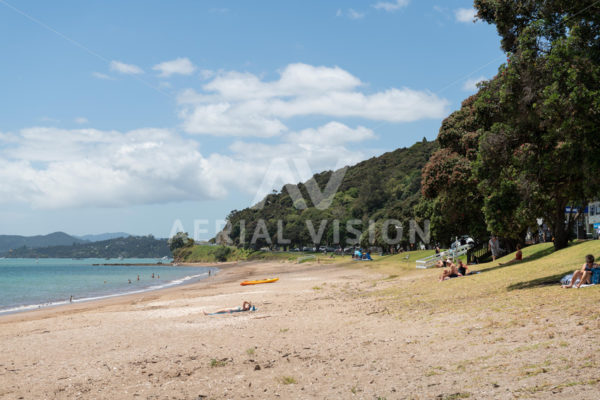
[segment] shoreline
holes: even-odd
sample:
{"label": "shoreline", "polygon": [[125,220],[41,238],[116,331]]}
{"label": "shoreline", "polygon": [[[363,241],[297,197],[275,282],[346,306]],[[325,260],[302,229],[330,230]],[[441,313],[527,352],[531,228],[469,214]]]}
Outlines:
{"label": "shoreline", "polygon": [[12,322],[16,320],[21,321],[40,318],[46,318],[75,310],[82,312],[95,309],[97,307],[104,307],[127,303],[131,301],[142,301],[146,298],[145,294],[168,295],[172,293],[176,293],[180,288],[201,288],[211,283],[229,283],[236,279],[234,274],[231,278],[226,280],[218,279],[222,272],[232,268],[241,264],[260,264],[262,263],[254,260],[249,262],[203,263],[182,263],[177,266],[183,267],[214,267],[219,266],[218,270],[212,275],[202,279],[198,279],[187,283],[184,282],[154,289],[150,288],[140,290],[132,292],[112,294],[104,296],[99,296],[87,299],[74,299],[73,303],[68,300],[56,302],[58,304],[38,305],[32,305],[18,306],[14,308],[28,307],[23,310],[0,310],[0,324]]}
{"label": "shoreline", "polygon": [[[117,300],[120,298],[126,298],[147,293],[160,292],[185,286],[194,285],[202,282],[216,276],[221,272],[221,268],[214,269],[218,263],[186,263],[185,265],[181,264],[177,267],[195,267],[199,268],[204,267],[209,269],[212,273],[206,272],[173,280],[160,285],[155,285],[130,291],[105,294],[95,295],[90,295],[90,297],[84,297],[74,298],[73,301],[67,300],[58,300],[37,304],[24,304],[11,306],[5,309],[0,309],[0,324],[3,318],[10,316],[55,310],[65,307],[88,304],[92,309],[95,303],[100,303],[104,301]],[[142,266],[169,267],[173,265],[157,264],[142,264],[92,264],[92,266]]]}

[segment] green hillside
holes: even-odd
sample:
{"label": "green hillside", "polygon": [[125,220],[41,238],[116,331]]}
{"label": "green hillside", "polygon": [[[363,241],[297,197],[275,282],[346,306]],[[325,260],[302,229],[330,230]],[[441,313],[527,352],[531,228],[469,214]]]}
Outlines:
{"label": "green hillside", "polygon": [[[336,245],[334,220],[339,221],[339,243],[346,245],[347,239],[357,237],[347,227],[348,220],[360,220],[353,227],[360,231],[367,231],[369,220],[380,221],[387,219],[395,219],[403,223],[404,232],[408,232],[408,219],[415,217],[415,207],[421,198],[421,170],[438,147],[437,143],[424,140],[408,148],[402,148],[362,162],[348,168],[330,206],[325,209],[318,209],[313,202],[307,189],[312,179],[323,192],[334,172],[329,170],[315,175],[309,181],[290,186],[299,190],[306,205],[302,210],[302,201],[294,203],[288,187],[268,195],[261,203],[262,207],[255,207],[232,211],[227,218],[231,225],[230,237],[233,245],[257,248],[278,244],[278,221],[281,221],[281,237],[290,240],[290,244],[282,247],[300,247],[304,245]],[[328,221],[324,226],[322,238],[314,240],[307,225],[307,220],[312,222],[313,232],[318,233],[322,221]],[[401,244],[406,245],[409,237],[405,234]],[[264,220],[264,226],[259,226],[259,220]],[[257,241],[251,241],[257,232]],[[222,241],[223,237],[218,236],[216,241]]]}

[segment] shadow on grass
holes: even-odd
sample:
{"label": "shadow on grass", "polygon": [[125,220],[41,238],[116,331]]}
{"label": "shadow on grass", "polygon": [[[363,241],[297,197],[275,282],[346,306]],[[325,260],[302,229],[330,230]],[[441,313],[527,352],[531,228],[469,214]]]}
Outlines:
{"label": "shadow on grass", "polygon": [[517,290],[528,289],[532,288],[550,286],[559,285],[562,278],[567,274],[572,272],[572,270],[566,270],[568,271],[550,276],[547,276],[527,281],[516,283],[509,286],[507,288],[508,291]]}
{"label": "shadow on grass", "polygon": [[[551,254],[555,251],[553,245],[545,249],[541,249],[530,255],[523,258],[522,262],[511,262],[509,261],[499,265],[479,270],[482,272],[488,272],[492,271],[506,267],[528,263],[547,256]],[[576,245],[580,243],[576,243],[572,245]]]}

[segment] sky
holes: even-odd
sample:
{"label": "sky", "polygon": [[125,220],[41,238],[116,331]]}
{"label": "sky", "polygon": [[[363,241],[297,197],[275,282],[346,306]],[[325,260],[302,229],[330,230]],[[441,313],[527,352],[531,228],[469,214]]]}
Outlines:
{"label": "sky", "polygon": [[504,59],[495,27],[475,20],[470,0],[311,1],[66,1],[0,0],[0,234],[36,235],[59,231],[77,235],[124,231],[133,234],[166,237],[181,229],[202,240],[212,237],[231,210],[249,207],[271,191],[308,179],[313,173],[343,167],[423,140],[435,140],[442,120],[477,90],[476,83],[494,76]]}

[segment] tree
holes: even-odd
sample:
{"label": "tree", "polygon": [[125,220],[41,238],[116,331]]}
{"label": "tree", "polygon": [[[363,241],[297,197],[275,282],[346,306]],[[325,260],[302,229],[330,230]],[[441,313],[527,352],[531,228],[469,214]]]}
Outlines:
{"label": "tree", "polygon": [[597,138],[597,127],[600,121],[600,31],[600,8],[591,0],[517,1],[475,0],[479,18],[496,26],[502,39],[502,48],[509,54],[509,61],[486,90],[494,108],[489,126],[482,126],[475,175],[480,179],[479,188],[484,197],[484,212],[488,228],[504,232],[517,231],[541,215],[553,230],[555,249],[567,246],[572,220],[564,214],[566,206],[583,204],[600,192],[600,144]]}
{"label": "tree", "polygon": [[178,249],[191,246],[194,244],[194,240],[188,237],[188,234],[183,232],[179,232],[168,240],[169,247],[172,253],[173,252]]}
{"label": "tree", "polygon": [[478,188],[478,181],[473,172],[474,163],[477,159],[480,129],[486,124],[479,117],[483,114],[476,106],[478,97],[482,94],[477,94],[466,99],[462,104],[461,109],[453,113],[443,121],[438,136],[440,147],[431,157],[422,172],[422,192],[424,197],[419,208],[419,212],[430,219],[432,235],[443,243],[450,243],[452,237],[464,234],[468,234],[481,240],[486,233],[486,226],[483,213],[483,198]]}

